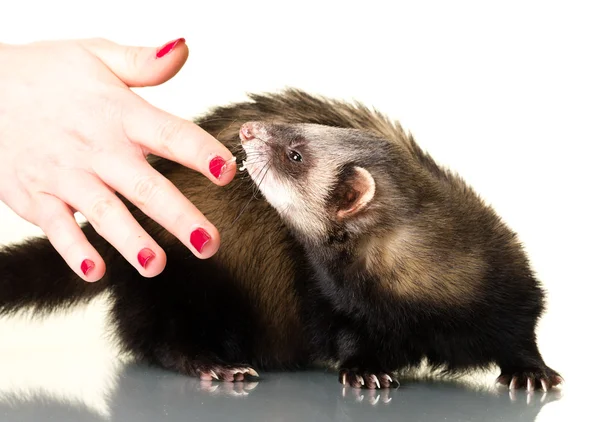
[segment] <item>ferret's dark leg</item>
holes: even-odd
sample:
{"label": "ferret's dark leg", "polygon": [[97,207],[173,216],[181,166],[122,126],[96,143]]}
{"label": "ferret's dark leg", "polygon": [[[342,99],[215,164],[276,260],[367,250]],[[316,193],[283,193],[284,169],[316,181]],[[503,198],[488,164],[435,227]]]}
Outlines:
{"label": "ferret's dark leg", "polygon": [[[147,280],[131,272],[114,285],[113,316],[122,345],[141,361],[192,376],[230,381],[241,380],[247,375],[257,376],[255,370],[250,366],[253,356],[253,344],[257,330],[251,302],[237,286],[215,262],[210,260],[199,260],[184,253],[170,252],[168,265],[159,276]],[[114,265],[110,268],[121,276],[129,271],[126,264],[118,267]]]}
{"label": "ferret's dark leg", "polygon": [[349,385],[356,388],[363,388],[374,389],[394,387],[399,385],[398,381],[391,375],[392,371],[400,369],[403,365],[398,362],[394,362],[394,367],[388,367],[389,363],[384,363],[378,356],[382,351],[373,346],[369,338],[362,336],[349,329],[341,329],[337,335],[337,341],[338,357],[340,362],[339,381],[344,385]]}
{"label": "ferret's dark leg", "polygon": [[255,377],[259,375],[249,364],[227,362],[221,358],[208,352],[191,353],[178,349],[172,345],[166,345],[154,349],[151,357],[148,358],[149,363],[190,376],[197,377],[206,380],[241,381],[245,379],[246,375],[250,375]]}
{"label": "ferret's dark leg", "polygon": [[501,370],[501,373],[497,381],[512,388],[525,388],[529,390],[540,389],[546,391],[555,386],[563,382],[562,376],[546,365],[539,352],[535,341],[529,341],[521,344],[519,348],[507,348],[506,352],[499,356],[497,360]]}

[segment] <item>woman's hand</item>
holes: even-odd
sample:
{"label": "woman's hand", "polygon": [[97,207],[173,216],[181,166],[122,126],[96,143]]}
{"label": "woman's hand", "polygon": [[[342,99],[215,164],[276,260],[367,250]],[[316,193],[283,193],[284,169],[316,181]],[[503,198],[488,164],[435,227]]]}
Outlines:
{"label": "woman's hand", "polygon": [[187,60],[188,50],[183,38],[156,48],[126,47],[101,39],[92,40],[44,42],[22,45],[0,45],[0,199],[23,218],[40,227],[73,271],[89,282],[100,279],[105,271],[104,261],[88,241],[74,218],[74,211],[80,211],[99,234],[109,242],[145,277],[157,276],[164,268],[167,260],[164,251],[142,228],[114,193],[119,193],[174,235],[199,258],[211,257],[217,250],[220,242],[218,231],[175,186],[147,163],[146,156],[150,153],[178,162],[202,173],[217,185],[229,184],[235,173],[235,164],[231,153],[214,138],[191,122],[171,115],[148,104],[128,88],[161,84],[175,75]]}

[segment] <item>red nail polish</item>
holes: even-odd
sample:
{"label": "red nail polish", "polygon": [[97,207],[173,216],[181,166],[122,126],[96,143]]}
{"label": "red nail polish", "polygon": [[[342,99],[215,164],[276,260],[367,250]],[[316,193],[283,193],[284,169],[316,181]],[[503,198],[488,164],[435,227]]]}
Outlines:
{"label": "red nail polish", "polygon": [[159,49],[156,54],[156,58],[161,58],[169,53],[180,43],[185,43],[185,39],[184,38],[180,38],[166,44]]}
{"label": "red nail polish", "polygon": [[191,233],[190,240],[191,244],[197,249],[199,253],[202,253],[202,249],[211,238],[210,236],[204,229],[198,228]]}
{"label": "red nail polish", "polygon": [[94,262],[92,260],[88,259],[84,259],[82,263],[81,264],[81,269],[84,275],[87,275],[95,266]]}
{"label": "red nail polish", "polygon": [[155,256],[154,252],[148,248],[144,248],[139,252],[137,257],[140,264],[143,268],[146,268],[148,264]]}
{"label": "red nail polish", "polygon": [[223,172],[226,162],[222,157],[217,156],[212,159],[209,164],[209,168],[210,172],[215,178],[220,179],[221,176]]}

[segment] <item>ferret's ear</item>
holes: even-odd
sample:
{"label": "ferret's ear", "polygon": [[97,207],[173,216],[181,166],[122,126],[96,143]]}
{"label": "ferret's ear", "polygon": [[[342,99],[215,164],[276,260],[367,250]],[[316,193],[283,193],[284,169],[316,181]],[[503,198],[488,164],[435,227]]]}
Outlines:
{"label": "ferret's ear", "polygon": [[341,220],[346,219],[358,213],[373,200],[375,192],[375,182],[371,174],[365,169],[361,167],[354,167],[350,175],[342,183],[339,187],[338,195],[339,201],[338,200],[337,218]]}

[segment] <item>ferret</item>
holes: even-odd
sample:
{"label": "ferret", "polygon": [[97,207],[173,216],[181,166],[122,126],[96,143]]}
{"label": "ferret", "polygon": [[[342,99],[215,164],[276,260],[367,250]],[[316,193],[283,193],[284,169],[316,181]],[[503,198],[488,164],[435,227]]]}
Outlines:
{"label": "ferret", "polygon": [[516,235],[461,177],[438,165],[398,123],[361,104],[319,97],[293,88],[278,93],[249,95],[249,100],[215,108],[194,121],[225,144],[244,163],[239,174],[225,187],[217,187],[200,174],[167,160],[151,156],[149,162],[189,198],[221,232],[221,248],[211,259],[199,260],[172,235],[121,197],[146,231],[162,245],[169,259],[162,274],[146,280],[86,223],[82,230],[107,263],[106,275],[97,283],[85,283],[67,266],[45,237],[30,239],[0,251],[0,313],[8,314],[27,308],[39,315],[87,302],[100,293],[108,293],[111,305],[110,316],[121,347],[141,362],[208,380],[239,381],[258,375],[257,371],[302,369],[314,365],[333,364],[339,372],[339,383],[359,388],[390,388],[398,385],[398,374],[427,362],[431,368],[452,375],[495,366],[501,370],[497,381],[512,388],[549,389],[563,382],[561,375],[546,365],[536,345],[536,325],[545,308],[545,294]]}

